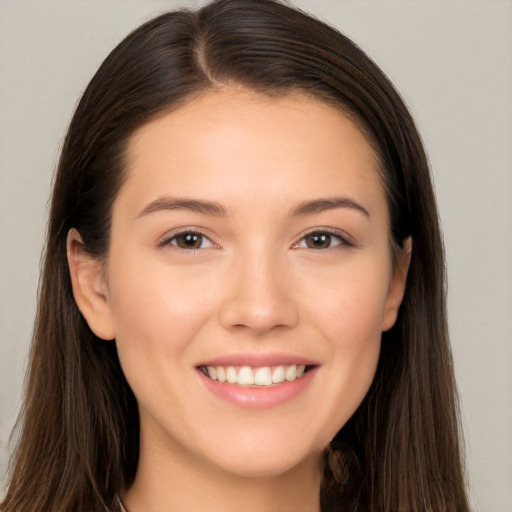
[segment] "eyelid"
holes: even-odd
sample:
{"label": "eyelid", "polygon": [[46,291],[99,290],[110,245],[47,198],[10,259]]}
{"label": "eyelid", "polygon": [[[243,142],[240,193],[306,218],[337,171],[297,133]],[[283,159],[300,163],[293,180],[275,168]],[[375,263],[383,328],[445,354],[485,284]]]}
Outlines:
{"label": "eyelid", "polygon": [[357,248],[358,244],[354,241],[352,237],[342,230],[334,228],[322,227],[316,227],[308,230],[300,235],[296,242],[295,241],[291,248],[301,248],[300,244],[309,236],[316,234],[327,234],[338,239],[339,239],[340,243],[334,246],[323,249],[314,249],[319,251],[324,250],[331,249],[335,249],[341,247],[352,247]]}
{"label": "eyelid", "polygon": [[[220,246],[214,242],[213,238],[209,231],[195,226],[184,226],[169,231],[159,238],[156,246],[161,247],[171,245],[177,249],[188,252],[193,252],[205,249],[206,248],[192,249],[185,249],[181,248],[176,245],[171,243],[173,239],[184,234],[195,234],[200,235],[210,242],[209,247],[219,248]],[[335,249],[339,247],[358,247],[358,245],[351,236],[344,231],[336,228],[324,227],[314,227],[301,234],[292,245],[292,248],[301,248],[300,245],[307,237],[316,234],[327,234],[338,239],[339,243],[331,247],[324,249],[315,249],[318,250]]]}
{"label": "eyelid", "polygon": [[195,249],[191,248],[189,249],[185,249],[181,248],[176,245],[171,243],[174,239],[180,235],[187,234],[196,234],[201,236],[209,241],[211,245],[207,248],[213,247],[217,248],[220,246],[214,242],[211,234],[207,232],[207,230],[194,226],[186,226],[184,227],[176,228],[170,231],[166,232],[163,236],[158,239],[157,244],[158,247],[162,247],[166,246],[171,245],[178,250],[189,252],[195,252],[206,248]]}

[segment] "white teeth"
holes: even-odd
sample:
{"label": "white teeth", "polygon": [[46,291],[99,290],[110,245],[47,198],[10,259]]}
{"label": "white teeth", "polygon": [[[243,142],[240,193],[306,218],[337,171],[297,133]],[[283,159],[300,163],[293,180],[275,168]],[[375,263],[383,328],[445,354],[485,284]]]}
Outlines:
{"label": "white teeth", "polygon": [[255,381],[255,378],[253,370],[249,367],[245,366],[240,369],[238,374],[237,383],[241,385],[254,385]]}
{"label": "white teeth", "polygon": [[285,379],[285,371],[283,366],[279,366],[274,369],[274,370],[272,374],[272,382],[277,384],[283,382]]}
{"label": "white teeth", "polygon": [[[217,380],[222,383],[223,383],[226,381],[226,377],[224,368],[222,367],[218,367],[216,368]],[[208,366],[207,368],[209,368]]]}
{"label": "white teeth", "polygon": [[292,366],[291,364],[287,370],[286,369],[285,377],[287,381],[292,381],[296,379],[297,378],[297,374],[296,369],[297,371],[297,367],[294,363]]}
{"label": "white teeth", "polygon": [[238,378],[237,373],[235,367],[231,366],[229,366],[226,371],[226,378],[227,382],[232,384],[237,383]]}
{"label": "white teeth", "polygon": [[246,365],[238,368],[233,366],[209,366],[203,367],[206,373],[212,380],[216,380],[222,383],[226,382],[243,386],[268,386],[281,383],[285,381],[291,382],[303,376],[305,372],[306,366],[293,364],[291,365],[281,365],[273,367],[266,366],[254,368]]}
{"label": "white teeth", "polygon": [[271,385],[273,383],[271,373],[271,371],[269,367],[261,367],[256,370],[254,374],[254,380],[256,385],[260,385],[267,386]]}

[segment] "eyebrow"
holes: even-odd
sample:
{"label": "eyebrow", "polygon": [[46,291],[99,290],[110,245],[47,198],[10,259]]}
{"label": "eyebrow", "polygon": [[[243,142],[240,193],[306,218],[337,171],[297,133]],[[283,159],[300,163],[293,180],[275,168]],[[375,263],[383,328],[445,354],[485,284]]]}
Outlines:
{"label": "eyebrow", "polygon": [[[219,203],[213,201],[191,198],[183,198],[168,196],[164,196],[158,198],[147,205],[137,216],[137,218],[143,217],[152,213],[162,211],[184,210],[221,217],[226,217],[229,213],[227,209]],[[337,208],[346,208],[358,211],[371,218],[370,214],[367,209],[357,202],[349,198],[343,197],[328,197],[302,202],[292,210],[292,216],[306,216]]]}
{"label": "eyebrow", "polygon": [[182,198],[167,196],[163,197],[160,197],[147,205],[136,217],[139,218],[155,212],[163,211],[184,210],[216,216],[228,216],[228,210],[220,204],[212,201],[189,198]]}
{"label": "eyebrow", "polygon": [[301,203],[293,210],[292,215],[295,216],[304,216],[323,212],[324,211],[339,208],[349,208],[360,212],[370,219],[372,218],[368,210],[363,206],[357,202],[349,198],[343,197],[327,197]]}

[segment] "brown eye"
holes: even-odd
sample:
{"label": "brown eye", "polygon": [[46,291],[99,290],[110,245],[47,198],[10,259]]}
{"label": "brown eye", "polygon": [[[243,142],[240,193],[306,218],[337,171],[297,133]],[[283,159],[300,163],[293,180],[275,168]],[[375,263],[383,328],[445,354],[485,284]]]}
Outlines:
{"label": "brown eye", "polygon": [[295,247],[300,248],[323,250],[346,246],[348,247],[352,247],[355,245],[341,235],[335,234],[328,231],[314,231],[304,236]]}
{"label": "brown eye", "polygon": [[188,250],[196,250],[201,249],[212,246],[211,241],[205,236],[200,233],[194,232],[184,232],[175,235],[168,241],[173,245],[181,249]]}
{"label": "brown eye", "polygon": [[306,246],[311,249],[326,249],[331,247],[332,239],[332,235],[325,233],[314,233],[305,237]]}

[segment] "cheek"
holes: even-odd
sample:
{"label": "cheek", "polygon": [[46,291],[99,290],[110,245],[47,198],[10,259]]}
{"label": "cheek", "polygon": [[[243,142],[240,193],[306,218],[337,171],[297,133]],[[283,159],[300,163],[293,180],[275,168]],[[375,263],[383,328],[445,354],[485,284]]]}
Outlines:
{"label": "cheek", "polygon": [[[324,287],[322,293],[316,292],[313,300],[308,302],[310,320],[320,333],[330,362],[325,369],[324,399],[319,406],[318,414],[325,418],[324,424],[323,439],[331,439],[355,412],[369,390],[374,377],[379,357],[381,342],[381,324],[387,292],[388,275],[377,267],[366,267],[360,272],[355,269],[333,275],[329,285]],[[313,287],[309,291],[311,297]]]}
{"label": "cheek", "polygon": [[109,298],[116,331],[116,340],[120,359],[128,379],[135,373],[139,374],[152,372],[160,367],[167,368],[182,357],[182,353],[193,341],[196,334],[212,316],[213,298],[207,293],[201,293],[201,288],[196,280],[187,278],[178,272],[171,272],[167,269],[156,266],[132,265],[128,263],[117,267],[109,278]]}
{"label": "cheek", "polygon": [[322,326],[318,325],[328,342],[332,357],[337,360],[340,370],[347,374],[358,373],[364,375],[373,372],[380,349],[381,331],[381,324],[385,300],[385,292],[379,292],[378,284],[367,286],[359,281],[356,286],[351,286],[347,283],[338,290],[333,290],[326,300],[317,302],[316,317],[322,319]]}
{"label": "cheek", "polygon": [[190,359],[190,349],[197,341],[197,334],[212,317],[212,300],[207,293],[197,293],[200,289],[198,281],[180,272],[171,272],[167,266],[155,264],[150,265],[124,260],[109,275],[109,297],[116,330],[116,343],[121,366],[127,380],[137,399],[141,413],[158,418],[165,424],[162,411],[186,409],[178,383],[190,377],[189,372],[196,362]]}
{"label": "cheek", "polygon": [[308,298],[303,307],[308,313],[311,322],[316,322],[318,327],[334,345],[356,350],[363,347],[365,340],[372,341],[376,337],[380,340],[382,318],[384,314],[390,278],[390,272],[384,263],[387,260],[374,257],[356,260],[353,265],[340,266],[338,270],[323,274],[316,275],[314,279],[304,280],[301,296]]}

